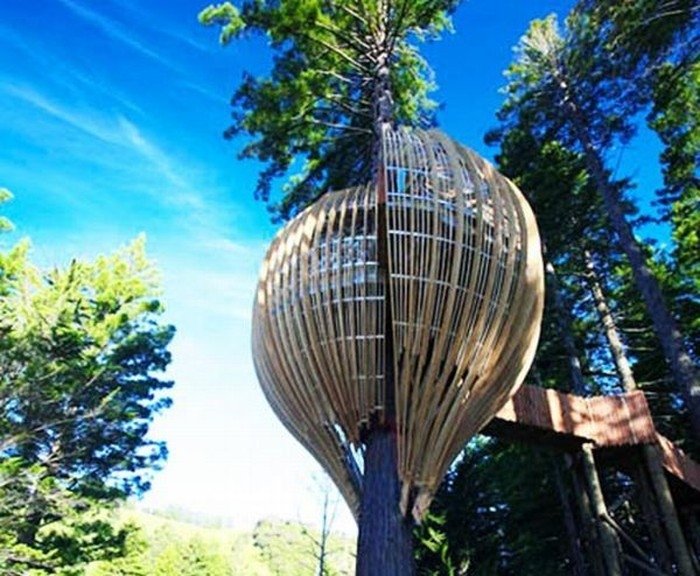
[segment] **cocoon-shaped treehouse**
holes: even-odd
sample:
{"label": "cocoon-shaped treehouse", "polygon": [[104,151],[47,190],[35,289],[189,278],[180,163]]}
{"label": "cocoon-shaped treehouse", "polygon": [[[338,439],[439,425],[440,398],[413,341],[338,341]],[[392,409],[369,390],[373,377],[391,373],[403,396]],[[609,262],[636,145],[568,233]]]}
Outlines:
{"label": "cocoon-shaped treehouse", "polygon": [[367,185],[327,194],[288,223],[273,240],[262,267],[253,314],[253,354],[258,377],[270,405],[287,428],[327,470],[357,517],[362,486],[363,439],[375,426],[395,426],[402,511],[421,520],[443,476],[466,442],[484,426],[521,384],[533,358],[539,334],[544,292],[540,243],[533,213],[519,190],[482,158],[439,132],[399,129],[384,134],[377,180]]}

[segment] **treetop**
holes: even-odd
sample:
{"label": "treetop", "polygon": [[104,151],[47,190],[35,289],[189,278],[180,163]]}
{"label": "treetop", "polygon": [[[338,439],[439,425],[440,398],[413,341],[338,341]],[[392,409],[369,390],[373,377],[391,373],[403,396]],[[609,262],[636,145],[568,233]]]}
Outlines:
{"label": "treetop", "polygon": [[[246,73],[232,100],[234,124],[224,133],[229,138],[244,133],[252,138],[239,154],[243,158],[254,158],[265,163],[255,193],[256,198],[266,202],[276,219],[288,219],[324,192],[361,183],[371,175],[380,92],[389,100],[392,123],[410,126],[434,125],[437,103],[428,96],[435,89],[434,74],[416,46],[421,41],[435,38],[451,26],[450,15],[459,0],[364,0],[360,1],[300,0],[245,0],[237,6],[229,2],[208,6],[198,16],[202,24],[218,26],[222,45],[250,35],[265,35],[274,54],[273,66],[269,76],[256,77]],[[280,202],[270,202],[273,180],[289,176]],[[300,164],[304,165],[292,177],[288,174]]]}

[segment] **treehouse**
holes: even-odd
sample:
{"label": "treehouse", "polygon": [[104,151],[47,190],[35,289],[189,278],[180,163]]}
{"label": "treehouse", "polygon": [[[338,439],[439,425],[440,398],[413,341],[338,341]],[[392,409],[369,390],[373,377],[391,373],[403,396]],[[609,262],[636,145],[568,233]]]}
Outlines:
{"label": "treehouse", "polygon": [[543,304],[543,269],[537,227],[531,210],[520,191],[481,157],[437,131],[398,129],[384,133],[375,183],[326,194],[287,224],[273,240],[262,266],[253,315],[253,355],[258,376],[267,399],[282,422],[328,471],[357,517],[359,512],[365,438],[380,426],[395,430],[401,511],[421,520],[446,470],[467,441],[482,428],[518,389],[530,365],[537,343]]}

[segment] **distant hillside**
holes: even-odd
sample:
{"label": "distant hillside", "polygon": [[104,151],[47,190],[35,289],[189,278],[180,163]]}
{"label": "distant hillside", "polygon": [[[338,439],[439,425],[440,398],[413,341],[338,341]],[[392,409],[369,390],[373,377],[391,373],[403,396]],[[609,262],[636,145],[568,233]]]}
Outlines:
{"label": "distant hillside", "polygon": [[[129,555],[119,562],[95,563],[87,569],[88,576],[316,576],[318,564],[317,533],[299,523],[268,520],[260,521],[251,532],[225,528],[203,526],[177,518],[178,514],[147,513],[128,509],[120,513],[122,522],[135,526],[128,544]],[[349,576],[354,574],[354,540],[346,537],[331,536],[326,558],[327,576]]]}

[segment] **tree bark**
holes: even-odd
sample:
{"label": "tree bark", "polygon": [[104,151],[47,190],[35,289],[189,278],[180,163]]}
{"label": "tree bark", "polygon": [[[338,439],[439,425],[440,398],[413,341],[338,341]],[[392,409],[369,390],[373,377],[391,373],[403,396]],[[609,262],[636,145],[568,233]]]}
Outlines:
{"label": "tree bark", "polygon": [[665,303],[661,289],[654,275],[647,265],[645,256],[641,246],[634,236],[632,228],[626,218],[618,197],[618,193],[610,183],[601,156],[587,133],[584,119],[580,117],[578,107],[567,90],[565,101],[569,118],[577,138],[583,150],[587,168],[601,196],[613,229],[630,263],[635,284],[642,296],[651,319],[666,360],[687,404],[695,437],[700,440],[700,376],[690,356],[685,349],[683,337]]}
{"label": "tree bark", "polygon": [[415,574],[413,547],[412,522],[401,514],[399,506],[400,494],[400,484],[397,472],[396,433],[386,428],[378,428],[370,433],[366,443],[364,463],[364,478],[360,513],[356,576],[411,576]]}
{"label": "tree bark", "polygon": [[648,478],[648,470],[647,465],[642,458],[638,464],[635,479],[639,494],[639,499],[646,526],[649,532],[650,544],[657,564],[661,570],[668,574],[672,574],[673,570],[672,555],[668,545],[666,536],[663,529],[657,504],[656,497],[650,485]]}
{"label": "tree bark", "polygon": [[604,330],[622,387],[627,393],[637,389],[636,382],[614,319],[604,294],[600,279],[597,272],[592,254],[586,249],[584,255],[588,281],[598,314]]}
{"label": "tree bark", "polygon": [[[552,302],[559,330],[567,355],[571,380],[571,390],[580,395],[585,395],[585,381],[583,377],[578,351],[571,330],[571,318],[562,299],[558,280],[555,269],[552,263],[548,261],[545,266],[548,289]],[[591,512],[591,502],[584,487],[587,482],[584,474],[584,486],[579,480],[579,470],[575,460],[571,467],[574,495],[583,525],[583,548],[589,561],[590,570],[597,576],[603,575],[605,571],[598,553],[596,543],[599,539],[596,526],[596,522]],[[579,559],[573,558],[575,564]]]}
{"label": "tree bark", "polygon": [[567,533],[571,557],[573,576],[586,576],[586,570],[582,547],[582,543],[567,489],[561,474],[560,465],[564,458],[552,458],[555,482],[562,506],[563,517]]}
{"label": "tree bark", "polygon": [[545,266],[546,276],[546,280],[551,297],[558,326],[567,354],[571,379],[572,389],[577,395],[585,395],[586,389],[578,353],[571,331],[571,319],[562,299],[557,276],[553,264],[548,260]]}
{"label": "tree bark", "polygon": [[572,480],[574,487],[574,494],[578,507],[581,520],[583,526],[584,548],[588,562],[590,572],[596,576],[605,576],[605,568],[601,557],[598,552],[599,548],[598,544],[599,538],[597,531],[596,523],[592,513],[590,499],[585,489],[586,480],[582,473],[579,458],[573,458],[567,455],[565,457],[570,468]]}
{"label": "tree bark", "polygon": [[662,518],[677,567],[678,573],[682,576],[694,576],[696,573],[693,567],[689,549],[684,537],[667,481],[663,471],[658,453],[655,447],[650,445],[646,445],[641,449],[650,474],[651,483],[660,509]]}
{"label": "tree bark", "polygon": [[400,510],[401,488],[397,470],[397,441],[395,427],[395,400],[393,370],[393,336],[392,303],[389,275],[388,232],[386,218],[386,192],[384,184],[383,138],[394,122],[394,103],[390,77],[391,48],[386,25],[389,13],[389,3],[381,0],[377,3],[378,16],[375,30],[371,38],[369,52],[375,64],[372,96],[374,144],[373,176],[377,189],[377,204],[378,268],[385,281],[384,384],[384,408],[383,421],[374,422],[363,440],[365,448],[356,569],[357,576],[413,576],[414,572],[412,521],[403,516]]}
{"label": "tree bark", "polygon": [[620,560],[620,545],[619,540],[614,530],[605,520],[607,510],[595,464],[592,448],[590,444],[585,444],[582,448],[582,458],[584,473],[586,478],[588,490],[593,507],[606,569],[607,576],[622,576]]}
{"label": "tree bark", "polygon": [[[700,524],[697,517],[697,511],[691,508],[690,507],[685,516],[686,524],[688,527],[688,536],[691,546],[691,552],[696,560],[700,554]],[[696,562],[696,567],[699,573],[700,572],[700,568],[697,567],[698,562]]]}

